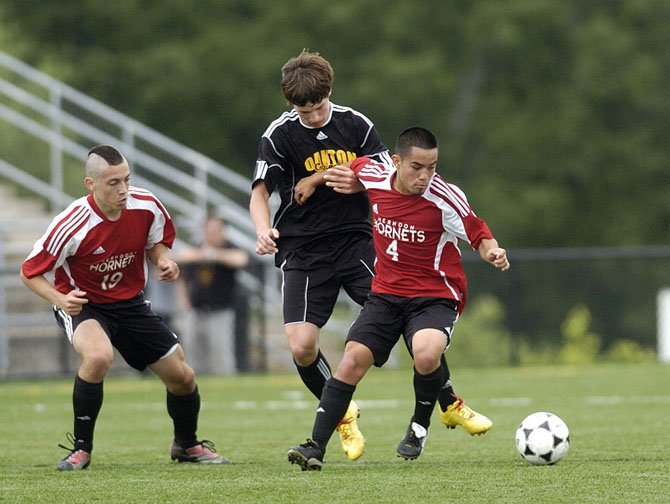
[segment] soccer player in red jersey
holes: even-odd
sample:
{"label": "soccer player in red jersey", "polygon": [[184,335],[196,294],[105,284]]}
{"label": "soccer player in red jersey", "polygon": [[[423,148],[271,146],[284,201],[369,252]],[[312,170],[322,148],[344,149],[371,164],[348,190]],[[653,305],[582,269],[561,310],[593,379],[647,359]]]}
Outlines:
{"label": "soccer player in red jersey", "polygon": [[404,335],[413,356],[415,370],[414,383],[416,397],[414,413],[406,433],[397,450],[398,456],[413,460],[420,455],[427,437],[430,418],[444,381],[445,363],[442,357],[449,345],[454,324],[466,301],[467,287],[457,242],[464,241],[479,252],[482,259],[505,272],[510,266],[505,249],[501,248],[484,221],[477,217],[470,207],[464,193],[457,187],[444,181],[437,173],[438,145],[435,136],[425,128],[413,127],[403,131],[398,137],[391,163],[382,163],[363,157],[329,170],[325,175],[327,184],[337,191],[346,169],[351,169],[367,189],[372,211],[372,222],[376,261],[372,290],[361,312],[348,333],[344,355],[333,377],[326,382],[317,411],[311,440],[288,450],[288,460],[297,463],[305,470],[317,470],[321,468],[329,439],[352,397],[357,384],[373,364],[379,367],[383,365],[400,336]]}
{"label": "soccer player in red jersey", "polygon": [[[24,283],[37,294],[53,304],[54,314],[80,358],[73,394],[74,434],[68,436],[74,447],[65,447],[70,453],[56,465],[58,470],[82,470],[90,465],[95,424],[103,402],[103,381],[112,363],[115,347],[130,366],[138,370],[148,367],[164,382],[167,392],[167,408],[174,424],[174,439],[171,449],[171,458],[180,462],[218,464],[230,462],[215,451],[211,442],[197,440],[196,433],[200,402],[195,373],[187,363],[177,337],[151,309],[143,294],[147,271],[147,258],[156,265],[160,280],[173,282],[179,275],[179,267],[168,255],[175,237],[175,230],[171,217],[157,198],[149,191],[130,185],[131,174],[128,162],[115,147],[101,145],[91,149],[86,157],[84,183],[90,194],[76,200],[54,218],[23,264],[20,275]],[[54,285],[44,275],[54,271]]]}

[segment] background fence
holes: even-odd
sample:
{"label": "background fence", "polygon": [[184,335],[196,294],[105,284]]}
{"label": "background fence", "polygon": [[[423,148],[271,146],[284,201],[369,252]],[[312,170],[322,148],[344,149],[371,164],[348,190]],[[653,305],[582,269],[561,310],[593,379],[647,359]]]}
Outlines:
{"label": "background fence", "polygon": [[[251,371],[291,367],[291,357],[284,343],[278,275],[270,258],[259,259],[254,253],[255,234],[247,213],[249,180],[215,161],[180,144],[0,51],[0,280],[0,378],[71,374],[77,364],[70,347],[57,329],[49,307],[20,284],[17,268],[54,214],[81,193],[82,160],[90,145],[101,143],[117,144],[129,160],[137,183],[154,191],[174,215],[182,241],[196,241],[200,222],[212,210],[220,211],[229,222],[231,241],[250,252],[254,260],[240,277],[248,292],[249,336],[245,349]],[[569,343],[594,357],[634,358],[655,352],[657,333],[657,294],[670,284],[670,247],[650,247],[530,250],[509,250],[513,268],[505,275],[482,263],[476,255],[465,250],[464,259],[470,280],[470,302],[457,328],[458,340],[451,352],[464,364],[519,364],[534,359],[550,359]],[[323,346],[339,353],[348,326],[358,309],[343,297],[333,318],[323,331]],[[114,371],[128,372],[126,365],[119,362]],[[504,230],[497,230],[504,244]]]}
{"label": "background fence", "polygon": [[[506,274],[495,270],[467,250],[464,254],[465,267],[469,277],[469,300],[463,315],[457,324],[453,344],[447,355],[457,366],[500,365],[557,362],[562,358],[578,362],[582,359],[636,360],[653,358],[657,348],[659,292],[670,285],[670,247],[641,247],[633,248],[509,250],[513,267]],[[69,375],[77,369],[77,359],[66,338],[58,330],[49,307],[21,285],[16,271],[4,271],[0,298],[10,307],[37,300],[38,308],[30,314],[8,314],[2,321],[2,331],[9,335],[1,349],[5,377],[25,377]],[[276,304],[265,318],[251,316],[245,349],[246,371],[284,370],[292,368],[290,353],[284,341],[280,304]],[[338,362],[348,325],[357,315],[358,307],[342,296],[333,317],[323,330],[322,345],[333,365]],[[404,349],[399,344],[389,365],[409,365]],[[118,358],[113,373],[133,373],[131,369]],[[571,345],[582,348],[575,356],[565,352]],[[252,312],[257,308],[251,300],[248,308]]]}

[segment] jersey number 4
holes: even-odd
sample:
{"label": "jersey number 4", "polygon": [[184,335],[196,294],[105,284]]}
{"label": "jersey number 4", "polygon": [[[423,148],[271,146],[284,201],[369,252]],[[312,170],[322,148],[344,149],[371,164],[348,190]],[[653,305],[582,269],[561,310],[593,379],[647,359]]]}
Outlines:
{"label": "jersey number 4", "polygon": [[101,286],[103,290],[108,290],[114,288],[121,280],[123,276],[123,272],[116,272],[112,274],[104,276],[102,281]]}
{"label": "jersey number 4", "polygon": [[390,243],[387,248],[385,252],[389,255],[391,256],[392,260],[396,262],[399,260],[398,245],[397,240],[393,239]]}

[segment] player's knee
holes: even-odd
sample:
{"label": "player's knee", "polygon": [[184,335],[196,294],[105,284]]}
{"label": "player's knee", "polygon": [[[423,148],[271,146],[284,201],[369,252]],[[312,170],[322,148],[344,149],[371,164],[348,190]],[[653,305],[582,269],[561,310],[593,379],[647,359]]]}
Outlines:
{"label": "player's knee", "polygon": [[367,347],[360,345],[353,349],[347,348],[339,365],[334,376],[338,379],[348,383],[354,384],[359,382],[374,362],[372,354]]}
{"label": "player's knee", "polygon": [[82,356],[82,367],[86,368],[89,373],[99,375],[97,376],[103,377],[107,372],[111,366],[113,361],[113,353],[102,350],[97,350],[91,351]]}
{"label": "player's knee", "polygon": [[300,365],[306,366],[314,362],[318,355],[318,347],[316,339],[299,335],[292,336],[289,336],[288,342],[291,353],[296,362]]}
{"label": "player's knee", "polygon": [[196,377],[194,370],[191,367],[184,363],[178,371],[171,373],[168,377],[163,380],[168,390],[172,393],[178,395],[185,395],[190,393],[195,389]]}
{"label": "player's knee", "polygon": [[414,366],[416,370],[419,374],[426,375],[431,373],[437,369],[440,365],[440,357],[426,352],[419,352],[414,354]]}
{"label": "player's knee", "polygon": [[303,366],[307,366],[314,362],[318,355],[318,349],[314,348],[309,348],[302,346],[291,346],[291,353],[294,359],[299,365]]}

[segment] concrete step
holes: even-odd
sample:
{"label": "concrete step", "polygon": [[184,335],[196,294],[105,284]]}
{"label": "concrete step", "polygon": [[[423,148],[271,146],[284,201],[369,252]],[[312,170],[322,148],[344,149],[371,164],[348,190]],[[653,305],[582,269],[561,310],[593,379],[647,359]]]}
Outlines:
{"label": "concrete step", "polygon": [[39,313],[51,307],[48,302],[38,296],[22,284],[15,286],[6,286],[4,299],[6,310],[8,314],[23,313]]}
{"label": "concrete step", "polygon": [[0,217],[16,217],[22,219],[31,216],[43,216],[46,212],[46,202],[38,198],[30,198],[17,196],[15,188],[7,184],[0,185]]}
{"label": "concrete step", "polygon": [[0,273],[18,272],[20,266],[32,249],[35,241],[42,235],[53,217],[45,210],[45,205],[40,199],[18,197],[13,187],[6,184],[0,186]]}
{"label": "concrete step", "polygon": [[[63,371],[59,350],[62,346],[63,334],[55,322],[49,304],[24,286],[19,277],[20,266],[32,249],[34,243],[44,232],[52,217],[47,211],[45,203],[36,198],[19,197],[12,186],[5,184],[0,186],[0,286],[2,297],[3,337],[7,338],[1,343],[9,352],[9,368],[0,371],[11,375],[30,374],[30,372],[53,373]],[[38,362],[41,369],[34,369]]]}

